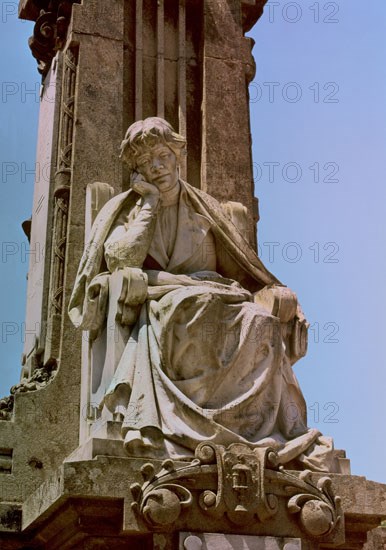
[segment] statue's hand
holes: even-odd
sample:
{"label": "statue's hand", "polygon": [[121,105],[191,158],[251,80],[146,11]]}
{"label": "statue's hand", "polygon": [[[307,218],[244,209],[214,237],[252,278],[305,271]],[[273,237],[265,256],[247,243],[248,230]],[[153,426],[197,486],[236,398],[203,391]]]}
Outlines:
{"label": "statue's hand", "polygon": [[109,314],[115,316],[115,320],[121,324],[127,326],[135,324],[137,318],[139,313],[140,307],[145,301],[147,296],[148,282],[147,276],[140,268],[136,268],[125,267],[125,268],[116,270],[109,278],[109,301],[111,310]]}
{"label": "statue's hand", "polygon": [[254,294],[254,299],[255,303],[258,303],[264,307],[273,315],[280,318],[282,323],[286,323],[292,321],[295,317],[297,313],[298,303],[296,294],[287,287],[276,285],[267,286]]}
{"label": "statue's hand", "polygon": [[133,170],[131,177],[131,188],[136,192],[142,196],[145,197],[156,199],[158,200],[160,195],[158,188],[155,185],[148,182],[143,179],[142,175],[134,171]]}

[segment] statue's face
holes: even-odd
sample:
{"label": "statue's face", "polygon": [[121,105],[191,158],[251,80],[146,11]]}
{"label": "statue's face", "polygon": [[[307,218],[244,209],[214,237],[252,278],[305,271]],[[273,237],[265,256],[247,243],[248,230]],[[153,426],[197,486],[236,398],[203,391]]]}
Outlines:
{"label": "statue's face", "polygon": [[159,143],[152,146],[144,148],[137,157],[137,170],[147,182],[155,185],[161,193],[173,188],[177,183],[178,179],[177,162],[176,156],[171,149],[162,143]]}

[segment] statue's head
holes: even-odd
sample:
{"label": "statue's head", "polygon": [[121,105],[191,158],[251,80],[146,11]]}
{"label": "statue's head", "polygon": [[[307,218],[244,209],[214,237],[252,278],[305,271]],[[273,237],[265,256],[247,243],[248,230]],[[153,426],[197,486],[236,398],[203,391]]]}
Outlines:
{"label": "statue's head", "polygon": [[175,154],[178,165],[182,153],[185,149],[186,143],[186,139],[182,136],[176,133],[168,122],[161,118],[157,117],[150,117],[143,120],[136,121],[129,127],[121,144],[120,155],[120,159],[128,165],[131,170],[138,170],[138,160],[141,155],[155,146],[160,144],[169,148]]}

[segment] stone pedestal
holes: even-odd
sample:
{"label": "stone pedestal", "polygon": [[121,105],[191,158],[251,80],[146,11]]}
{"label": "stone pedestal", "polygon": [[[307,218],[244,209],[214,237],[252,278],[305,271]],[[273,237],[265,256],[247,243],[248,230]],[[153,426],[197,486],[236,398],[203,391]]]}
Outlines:
{"label": "stone pedestal", "polygon": [[[268,516],[251,505],[252,514],[243,518],[232,515],[229,508],[214,514],[209,511],[209,498],[199,496],[218,489],[218,479],[215,467],[203,464],[198,468],[186,462],[164,463],[154,460],[98,456],[92,460],[66,462],[20,504],[3,504],[0,509],[0,537],[2,548],[9,550],[24,548],[51,550],[63,550],[85,548],[141,548],[172,550],[182,548],[187,537],[194,537],[186,550],[199,548],[197,538],[202,542],[201,548],[213,550],[237,549],[270,550],[312,550],[332,548],[347,550],[361,549],[367,540],[367,532],[375,528],[386,515],[385,486],[357,476],[331,475],[331,493],[340,497],[340,519],[334,532],[326,536],[312,536],[309,531],[320,528],[321,516],[304,528],[306,514],[291,513],[288,502],[298,494],[301,487],[312,490],[325,475],[312,473],[304,485],[299,472],[282,472],[269,468],[265,470],[264,488],[278,500]],[[137,487],[144,489],[144,480],[151,481],[153,474],[163,470],[167,484],[158,485],[158,497],[154,492],[147,498],[143,509]],[[382,530],[376,530],[369,540],[382,540]],[[366,550],[379,548],[368,541]],[[173,490],[174,498],[167,494],[168,489]],[[219,547],[218,540],[226,541]]]}

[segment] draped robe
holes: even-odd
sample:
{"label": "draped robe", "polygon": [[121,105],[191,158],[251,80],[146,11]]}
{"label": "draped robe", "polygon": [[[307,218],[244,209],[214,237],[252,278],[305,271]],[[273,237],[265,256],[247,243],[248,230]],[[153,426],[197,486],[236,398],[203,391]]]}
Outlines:
{"label": "draped robe", "polygon": [[[325,471],[329,469],[332,457],[332,442],[314,429],[307,428],[305,402],[285,350],[280,320],[254,301],[253,293],[266,285],[281,284],[266,269],[253,251],[222,211],[216,200],[180,180],[180,194],[176,203],[167,206],[159,213],[146,259],[141,268],[147,283],[146,299],[140,307],[113,376],[104,389],[102,403],[113,413],[122,413],[122,433],[128,453],[137,456],[169,456],[173,458],[191,458],[198,443],[207,440],[224,445],[241,442],[254,447],[269,446],[277,450],[283,464],[295,460],[314,470]],[[130,190],[110,200],[96,220],[80,266],[69,309],[73,323],[84,328],[98,329],[106,315],[110,272],[114,269],[114,248],[111,244],[115,229],[132,223],[141,212],[142,200]]]}

